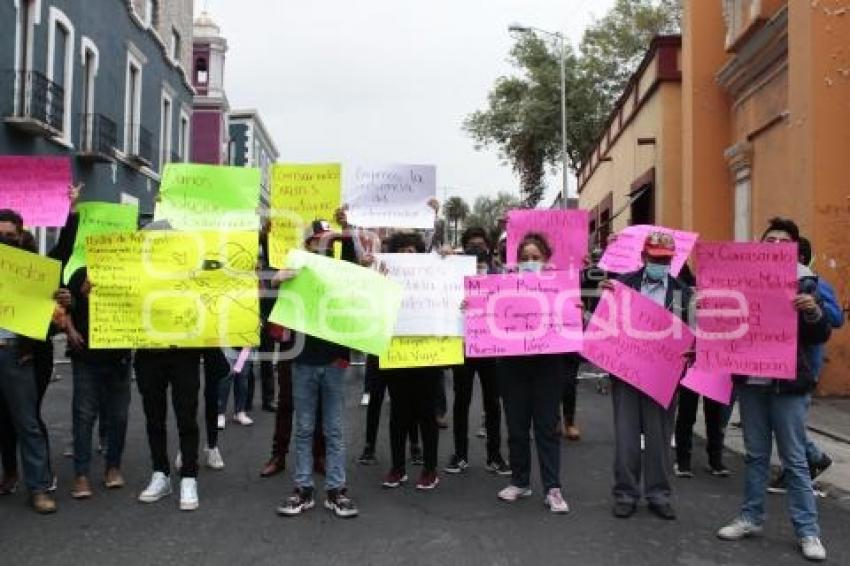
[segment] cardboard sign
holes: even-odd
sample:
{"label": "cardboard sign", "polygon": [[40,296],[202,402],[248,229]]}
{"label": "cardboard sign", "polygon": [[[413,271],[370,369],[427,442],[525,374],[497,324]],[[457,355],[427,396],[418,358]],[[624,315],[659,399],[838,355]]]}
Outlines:
{"label": "cardboard sign", "polygon": [[344,200],[348,207],[348,222],[355,226],[369,228],[392,227],[396,228],[433,229],[437,213],[428,205],[430,200],[436,198],[436,167],[429,165],[414,165],[390,164],[374,166],[360,165],[345,170],[345,191]]}
{"label": "cardboard sign", "polygon": [[70,209],[70,186],[72,182],[70,159],[65,157],[0,156],[0,208],[13,210],[22,216],[25,227],[61,227],[65,225]]}
{"label": "cardboard sign", "polygon": [[626,228],[617,234],[617,239],[608,245],[598,265],[604,271],[621,274],[633,272],[642,268],[643,264],[641,256],[647,235],[653,232],[661,232],[671,235],[675,242],[675,255],[671,263],[671,275],[677,276],[686,262],[699,236],[697,233],[675,230],[660,226],[640,225],[634,225]]}
{"label": "cardboard sign", "polygon": [[512,210],[508,212],[507,225],[507,263],[514,266],[517,262],[517,253],[519,244],[528,233],[537,233],[544,236],[552,250],[552,257],[549,263],[551,267],[557,270],[580,270],[584,264],[584,259],[588,254],[588,212],[583,210]]}

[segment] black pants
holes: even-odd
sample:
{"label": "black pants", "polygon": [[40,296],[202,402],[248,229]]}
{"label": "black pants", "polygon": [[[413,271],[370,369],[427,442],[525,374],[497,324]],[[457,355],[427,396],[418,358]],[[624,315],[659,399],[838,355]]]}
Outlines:
{"label": "black pants", "polygon": [[441,372],[439,368],[414,368],[399,370],[383,370],[389,391],[391,402],[390,433],[393,471],[403,471],[405,467],[405,446],[408,435],[412,427],[418,426],[422,434],[424,470],[428,472],[436,471],[437,465],[439,432],[435,416],[435,407],[437,392],[437,385]]}
{"label": "black pants", "polygon": [[[693,427],[696,421],[700,396],[686,387],[679,387],[678,409],[675,430],[677,462],[680,468],[690,469],[691,465]],[[703,397],[703,404],[707,441],[707,451],[709,463],[713,468],[722,468],[722,456],[724,441],[723,418],[724,406],[710,399]]]}
{"label": "black pants", "polygon": [[273,360],[273,356],[275,349],[275,342],[267,331],[268,325],[264,323],[261,335],[261,339],[259,351],[260,362],[259,364],[261,384],[262,405],[264,408],[272,405],[275,398],[275,380]]}
{"label": "black pants", "polygon": [[206,429],[207,447],[212,448],[217,447],[218,434],[217,419],[219,408],[219,382],[229,374],[230,366],[224,354],[220,348],[211,348],[202,350],[204,374],[205,425]]}
{"label": "black pants", "polygon": [[[383,373],[378,366],[378,359],[374,356],[368,355],[366,363],[366,390],[369,394],[369,403],[367,409],[366,436],[366,446],[374,451],[377,439],[383,403],[387,388],[387,383]],[[419,428],[414,421],[409,433],[411,446],[417,446],[419,442]]]}
{"label": "black pants", "polygon": [[562,399],[562,410],[564,425],[571,426],[575,424],[575,417],[577,397],[578,375],[577,377],[576,372],[568,371],[565,381]]}
{"label": "black pants", "polygon": [[[44,342],[35,343],[33,351],[33,371],[36,384],[38,409],[37,416],[39,426],[47,443],[48,455],[48,470],[52,477],[54,473],[49,458],[50,452],[49,437],[47,427],[42,417],[42,403],[53,372],[53,343],[50,339]],[[2,462],[3,473],[9,476],[18,474],[18,454],[16,433],[9,408],[4,397],[0,394],[0,462]]]}
{"label": "black pants", "polygon": [[510,464],[512,471],[512,485],[523,488],[530,486],[531,457],[529,432],[533,423],[542,483],[545,490],[560,487],[560,440],[557,430],[558,417],[565,376],[563,356],[555,355],[540,355],[507,358],[503,359],[500,380],[500,390],[504,405],[509,435]]}
{"label": "black pants", "polygon": [[486,446],[488,462],[500,458],[501,432],[501,407],[498,382],[498,372],[497,361],[492,359],[468,359],[464,365],[453,367],[454,404],[453,409],[453,426],[455,449],[455,454],[459,459],[468,460],[468,432],[469,410],[473,395],[474,379],[477,373],[481,386],[487,436]]}
{"label": "black pants", "polygon": [[198,396],[200,385],[200,351],[191,349],[177,350],[140,350],[136,352],[134,367],[136,372],[138,388],[142,396],[148,438],[154,470],[170,475],[170,465],[168,457],[166,431],[168,389],[171,385],[172,405],[176,418],[183,464],[181,472],[182,477],[196,477],[198,469],[199,430],[197,422]]}

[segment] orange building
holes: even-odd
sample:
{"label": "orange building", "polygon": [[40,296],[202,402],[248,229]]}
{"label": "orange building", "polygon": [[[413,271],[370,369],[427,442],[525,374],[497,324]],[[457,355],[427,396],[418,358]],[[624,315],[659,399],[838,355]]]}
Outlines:
{"label": "orange building", "polygon": [[[850,178],[846,173],[850,150],[850,8],[845,0],[685,0],[681,57],[680,100],[662,108],[660,116],[645,105],[647,130],[664,131],[664,124],[680,123],[680,154],[655,150],[652,166],[656,172],[680,170],[680,181],[654,179],[655,222],[696,231],[707,240],[750,240],[759,237],[769,217],[782,216],[796,220],[814,245],[816,272],[834,285],[846,310],[850,309]],[[604,204],[603,185],[614,195],[628,195],[648,163],[620,161],[608,148],[605,136],[579,173],[580,205],[591,210]],[[850,331],[838,330],[827,346],[827,360],[819,391],[823,395],[850,395]],[[636,219],[614,221],[614,230]],[[641,132],[635,132],[633,141],[646,136]]]}

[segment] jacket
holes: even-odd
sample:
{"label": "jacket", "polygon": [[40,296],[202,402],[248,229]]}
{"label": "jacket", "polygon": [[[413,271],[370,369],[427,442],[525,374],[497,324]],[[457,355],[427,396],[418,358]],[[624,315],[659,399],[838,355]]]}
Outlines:
{"label": "jacket", "polygon": [[[667,293],[665,301],[665,308],[678,317],[687,324],[691,323],[692,304],[694,300],[694,294],[692,288],[678,278],[668,275],[667,280]],[[642,283],[644,278],[644,268],[638,271],[621,275],[617,280],[628,287],[640,293]]]}

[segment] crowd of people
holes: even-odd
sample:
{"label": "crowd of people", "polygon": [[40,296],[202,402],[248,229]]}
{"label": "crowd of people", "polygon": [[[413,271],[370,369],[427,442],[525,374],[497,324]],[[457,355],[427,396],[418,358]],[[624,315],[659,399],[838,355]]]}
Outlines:
{"label": "crowd of people", "polygon": [[[189,511],[199,509],[198,467],[224,468],[217,434],[224,428],[231,389],[233,393],[233,422],[249,427],[255,365],[261,378],[262,409],[276,413],[270,457],[259,473],[268,478],[290,469],[295,489],[276,509],[281,516],[299,516],[316,506],[316,476],[324,476],[324,506],[337,517],[355,517],[360,511],[348,492],[343,382],[353,353],[346,347],[269,323],[276,287],[298,276],[298,271],[269,268],[267,232],[261,230],[258,266],[265,291],[260,301],[261,342],[255,352],[229,348],[100,350],[89,347],[89,298],[92,288],[85,266],[74,273],[65,288],[57,289],[55,313],[47,341],[31,340],[0,329],[0,437],[3,472],[0,494],[12,494],[22,479],[34,509],[41,514],[55,513],[56,470],[40,408],[53,368],[51,336],[65,333],[73,376],[73,499],[84,500],[93,496],[92,439],[98,426],[104,449],[102,485],[107,489],[123,489],[122,464],[131,394],[131,371],[141,397],[151,460],[151,478],[137,499],[149,505],[172,495],[174,470],[179,476],[179,509]],[[582,437],[575,418],[580,353],[470,359],[452,368],[381,369],[375,356],[366,356],[367,419],[359,465],[376,465],[382,401],[390,393],[389,441],[390,465],[381,485],[389,491],[408,483],[410,466],[422,466],[415,488],[426,492],[438,489],[442,474],[461,475],[469,468],[470,409],[476,375],[481,386],[487,471],[507,479],[497,499],[510,503],[532,496],[531,438],[536,448],[544,501],[553,514],[571,511],[562,490],[561,437],[577,442]],[[800,316],[797,379],[780,381],[756,376],[735,376],[735,390],[746,447],[744,502],[736,518],[716,533],[724,541],[757,535],[763,528],[766,489],[787,492],[788,511],[804,557],[825,560],[812,481],[832,463],[806,436],[807,413],[831,330],[843,325],[843,314],[828,283],[813,273],[811,246],[791,220],[772,219],[760,241],[799,243],[799,292],[793,303]],[[652,513],[665,520],[676,520],[671,477],[692,478],[692,437],[700,395],[681,387],[669,410],[633,386],[612,376],[611,396],[614,439],[612,513],[622,520],[632,516],[643,499]],[[328,221],[313,221],[304,237],[305,250],[381,270],[379,253],[460,253],[476,257],[478,274],[545,271],[551,260],[553,243],[536,231],[523,234],[515,257],[508,257],[505,235],[492,239],[482,227],[470,227],[463,233],[461,250],[431,250],[420,232],[396,230],[379,242],[347,223],[344,208],[334,218],[343,228],[333,232]],[[610,277],[594,266],[600,252],[591,253],[581,275],[585,321],[614,278],[687,322],[696,283],[689,269],[674,277],[670,269],[676,242],[666,233],[653,231],[645,240],[640,270]],[[707,472],[719,478],[731,475],[723,460],[724,435],[732,410],[710,399],[703,399],[707,436]],[[1,210],[0,243],[35,252],[34,242],[16,211]],[[444,374],[451,373],[454,392],[451,414],[453,453],[448,462],[438,463],[439,428],[446,423]],[[75,237],[73,216],[50,255],[66,263]],[[179,452],[172,462],[167,449],[168,389],[179,436]],[[774,439],[784,468],[781,476],[770,481],[770,458]],[[202,375],[206,439],[202,452],[197,417]],[[502,442],[502,418],[507,428],[507,442]],[[144,229],[168,229],[154,222]],[[682,359],[683,372],[691,359]]]}

